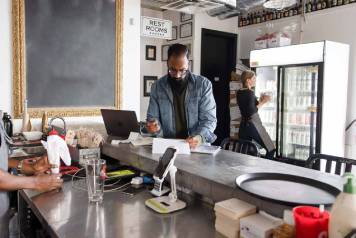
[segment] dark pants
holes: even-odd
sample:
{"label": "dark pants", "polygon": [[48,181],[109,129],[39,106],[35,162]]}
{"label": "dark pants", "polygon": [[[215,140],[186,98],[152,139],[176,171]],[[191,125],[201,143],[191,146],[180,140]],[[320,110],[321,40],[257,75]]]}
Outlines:
{"label": "dark pants", "polygon": [[274,158],[275,150],[268,151],[268,150],[263,141],[256,128],[253,123],[247,121],[247,122],[242,121],[240,125],[239,134],[239,138],[242,139],[250,141],[254,140],[256,142],[264,148],[267,150],[266,157],[268,159],[272,159]]}

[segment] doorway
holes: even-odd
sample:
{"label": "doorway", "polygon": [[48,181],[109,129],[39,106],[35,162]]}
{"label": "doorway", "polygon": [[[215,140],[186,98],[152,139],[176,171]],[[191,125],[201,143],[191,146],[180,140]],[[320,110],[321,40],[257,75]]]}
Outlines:
{"label": "doorway", "polygon": [[212,82],[213,92],[217,107],[217,127],[214,133],[217,135],[217,139],[213,144],[219,146],[223,139],[230,136],[230,113],[229,104],[230,98],[229,85],[231,72],[235,70],[236,65],[237,45],[237,34],[230,33],[206,29],[202,29],[201,52],[201,75],[207,78]]}

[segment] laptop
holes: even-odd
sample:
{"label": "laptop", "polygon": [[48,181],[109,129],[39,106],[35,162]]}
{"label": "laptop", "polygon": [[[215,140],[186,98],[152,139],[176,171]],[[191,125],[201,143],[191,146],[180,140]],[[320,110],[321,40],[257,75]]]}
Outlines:
{"label": "laptop", "polygon": [[111,136],[121,137],[127,139],[130,133],[131,132],[139,132],[139,123],[138,123],[135,111],[119,110],[105,109],[101,109],[101,112],[106,129],[108,135]]}

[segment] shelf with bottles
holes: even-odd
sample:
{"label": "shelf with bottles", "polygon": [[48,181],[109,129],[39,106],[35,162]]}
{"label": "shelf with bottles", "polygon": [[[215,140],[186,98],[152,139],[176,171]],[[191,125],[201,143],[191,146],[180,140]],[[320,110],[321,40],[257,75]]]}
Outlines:
{"label": "shelf with bottles", "polygon": [[[243,27],[251,25],[263,23],[263,22],[276,20],[289,17],[296,16],[302,14],[303,9],[302,0],[298,0],[300,1],[293,7],[279,11],[271,11],[266,9],[257,11],[251,12],[244,16],[240,16],[238,26]],[[326,9],[354,3],[356,3],[356,0],[306,0],[305,5],[305,13],[309,13]]]}
{"label": "shelf with bottles", "polygon": [[282,155],[285,157],[290,158],[301,160],[306,160],[309,158],[310,152],[310,148],[308,147],[299,147],[289,146],[285,146],[284,148],[283,146],[283,151]]}
{"label": "shelf with bottles", "polygon": [[305,96],[298,96],[294,97],[288,97],[284,99],[284,106],[283,110],[291,112],[298,112],[302,111],[309,112],[313,112],[316,107],[315,103],[317,99],[315,95],[315,97]]}
{"label": "shelf with bottles", "polygon": [[[291,124],[287,123],[289,124],[283,124],[285,128],[292,128],[303,129],[303,127],[306,131],[308,128],[308,131],[311,126],[310,124]],[[316,126],[314,125],[313,127],[315,128]]]}
{"label": "shelf with bottles", "polygon": [[295,145],[309,147],[311,143],[314,144],[315,141],[311,141],[313,139],[314,140],[315,140],[315,137],[312,138],[311,135],[310,131],[306,130],[285,130],[283,134],[283,143],[289,146],[291,145]]}
{"label": "shelf with bottles", "polygon": [[297,147],[301,147],[302,148],[306,147],[308,148],[311,146],[309,145],[299,144],[295,143],[291,143],[287,142],[287,144]]}
{"label": "shelf with bottles", "polygon": [[270,105],[265,106],[265,105],[259,109],[259,111],[270,110],[276,110],[276,105],[272,105],[274,104]]}
{"label": "shelf with bottles", "polygon": [[302,111],[304,112],[288,112],[283,114],[283,124],[286,126],[305,126],[310,127],[310,124],[316,124],[312,120],[316,118],[314,116],[313,118],[311,112],[307,111]]}
{"label": "shelf with bottles", "polygon": [[310,97],[317,94],[317,92],[311,91],[301,91],[297,90],[299,91],[288,91],[284,92],[284,96],[287,97],[293,97],[304,96],[308,96]]}
{"label": "shelf with bottles", "polygon": [[272,111],[274,110],[261,110],[260,112],[259,110],[259,115],[261,119],[262,122],[265,123],[275,123],[276,121],[277,116],[275,115],[277,115],[276,110]]}

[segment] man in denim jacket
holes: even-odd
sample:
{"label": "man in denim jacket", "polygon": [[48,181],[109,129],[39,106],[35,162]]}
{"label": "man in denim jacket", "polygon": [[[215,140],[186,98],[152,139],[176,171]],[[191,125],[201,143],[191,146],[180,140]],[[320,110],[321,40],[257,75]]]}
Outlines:
{"label": "man in denim jacket", "polygon": [[155,133],[166,138],[175,138],[186,139],[192,149],[203,143],[213,143],[217,136],[213,133],[216,127],[217,120],[216,117],[216,106],[212,91],[212,86],[209,80],[199,75],[195,75],[188,71],[188,50],[186,46],[181,44],[173,44],[168,51],[168,74],[161,78],[152,85],[149,105],[147,113],[147,128],[149,132]]}

